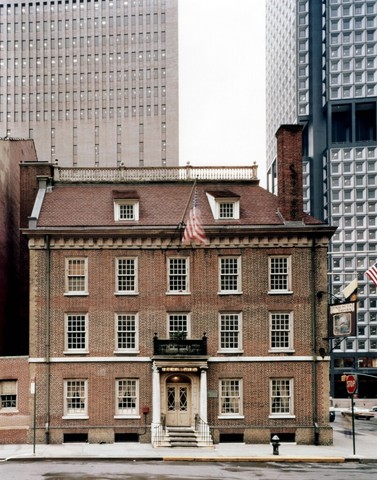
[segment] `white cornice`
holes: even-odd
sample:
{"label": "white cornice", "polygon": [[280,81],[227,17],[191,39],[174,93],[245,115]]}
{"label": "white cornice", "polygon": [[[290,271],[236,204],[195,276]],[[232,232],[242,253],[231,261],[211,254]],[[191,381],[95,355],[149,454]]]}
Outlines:
{"label": "white cornice", "polygon": [[[133,237],[125,235],[103,236],[77,236],[72,234],[57,232],[51,233],[49,249],[53,250],[88,249],[107,249],[111,250],[118,249],[175,249],[179,248],[182,250],[186,249],[191,250],[192,246],[186,247],[177,240],[173,241],[169,237],[165,238],[157,237]],[[235,248],[307,248],[312,246],[312,237],[301,235],[286,236],[282,235],[264,235],[262,236],[254,235],[218,237],[210,238],[210,244],[200,249]],[[29,249],[34,250],[45,249],[45,235],[35,236],[33,231],[33,235],[29,240]],[[323,237],[316,238],[316,246],[328,248],[328,237],[324,235]]]}
{"label": "white cornice", "polygon": [[[330,357],[301,356],[291,356],[270,356],[248,357],[241,357],[237,356],[233,357],[211,357],[208,359],[208,363],[257,363],[296,362],[329,361]],[[147,363],[152,362],[152,357],[68,357],[54,357],[49,360],[50,363]],[[42,357],[37,358],[29,358],[29,363],[46,363],[46,359]],[[172,357],[169,362],[174,362],[174,358]],[[194,356],[191,360],[195,360]]]}

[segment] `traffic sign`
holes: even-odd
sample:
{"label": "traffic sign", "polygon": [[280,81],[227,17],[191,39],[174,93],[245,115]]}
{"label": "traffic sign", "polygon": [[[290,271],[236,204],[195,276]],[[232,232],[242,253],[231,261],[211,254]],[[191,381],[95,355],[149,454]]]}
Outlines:
{"label": "traffic sign", "polygon": [[355,375],[347,375],[346,380],[346,385],[347,393],[351,395],[354,394],[357,389],[357,380]]}

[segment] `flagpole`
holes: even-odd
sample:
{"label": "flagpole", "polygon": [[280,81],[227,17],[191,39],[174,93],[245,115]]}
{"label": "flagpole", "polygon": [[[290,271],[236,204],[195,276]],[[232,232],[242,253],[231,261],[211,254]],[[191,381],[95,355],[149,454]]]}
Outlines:
{"label": "flagpole", "polygon": [[195,178],[194,183],[191,190],[190,195],[185,208],[180,225],[181,227],[184,223],[184,220],[189,206],[191,201],[192,196],[197,183],[197,178]]}

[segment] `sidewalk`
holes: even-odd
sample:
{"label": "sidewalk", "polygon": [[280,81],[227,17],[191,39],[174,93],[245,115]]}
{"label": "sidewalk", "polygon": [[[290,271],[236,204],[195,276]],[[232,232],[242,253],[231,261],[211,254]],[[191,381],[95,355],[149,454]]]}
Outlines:
{"label": "sidewalk", "polygon": [[100,444],[78,444],[74,443],[59,445],[36,445],[33,455],[33,445],[0,445],[0,462],[6,461],[55,460],[94,460],[153,461],[230,462],[268,462],[273,461],[277,462],[342,463],[347,461],[366,462],[377,462],[376,436],[369,433],[357,433],[356,438],[356,455],[353,455],[353,447],[352,436],[346,434],[342,425],[337,423],[334,427],[334,446],[319,446],[309,445],[281,444],[278,455],[272,455],[272,445],[252,445],[228,443],[217,444],[212,447],[204,448],[153,448],[150,444],[130,443]]}

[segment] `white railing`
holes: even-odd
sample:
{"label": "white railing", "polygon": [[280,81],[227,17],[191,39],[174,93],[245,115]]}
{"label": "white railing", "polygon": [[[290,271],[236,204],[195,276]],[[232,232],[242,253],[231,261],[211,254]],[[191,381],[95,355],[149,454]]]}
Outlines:
{"label": "white railing", "polygon": [[86,168],[82,167],[74,167],[70,168],[64,167],[54,166],[54,181],[59,182],[138,182],[173,181],[213,180],[258,180],[257,173],[257,166],[254,162],[254,165],[249,167],[193,167],[189,165],[185,167],[143,167],[135,168],[121,167],[113,168],[91,167]]}

